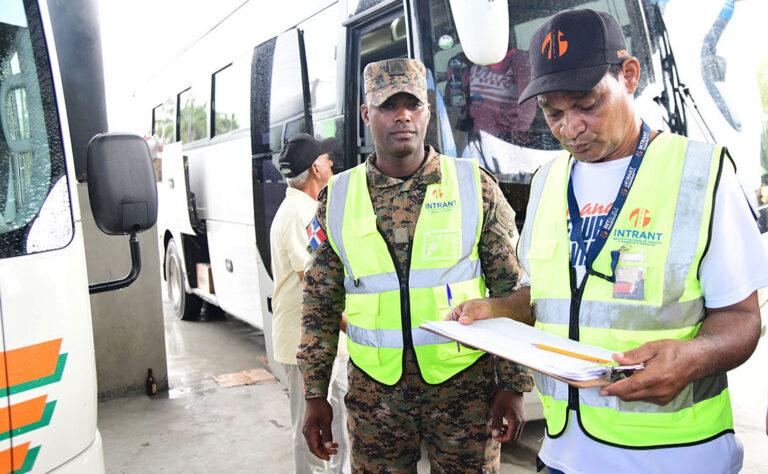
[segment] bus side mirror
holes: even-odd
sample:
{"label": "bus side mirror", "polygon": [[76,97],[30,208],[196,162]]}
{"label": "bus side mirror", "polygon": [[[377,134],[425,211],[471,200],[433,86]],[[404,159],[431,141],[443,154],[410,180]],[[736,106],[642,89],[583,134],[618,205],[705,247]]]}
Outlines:
{"label": "bus side mirror", "polygon": [[88,187],[91,207],[96,224],[102,232],[112,235],[124,235],[134,232],[141,232],[153,227],[157,219],[157,190],[148,142],[138,135],[123,133],[105,133],[94,136],[90,141],[87,148],[87,165]]}
{"label": "bus side mirror", "polygon": [[507,52],[509,37],[509,21],[508,2],[504,0],[487,0],[483,1],[471,0],[450,0],[450,5],[457,32],[465,55],[471,62],[481,65],[495,64],[503,60]]}
{"label": "bus side mirror", "polygon": [[112,235],[131,235],[129,240],[132,264],[132,268],[127,276],[119,280],[90,284],[88,289],[91,294],[125,288],[138,278],[141,268],[140,248],[137,233],[152,228],[157,221],[157,190],[150,152],[147,142],[141,136],[125,133],[107,133],[94,136],[90,141],[87,148],[87,165],[88,187],[91,208],[96,224],[102,232]]}

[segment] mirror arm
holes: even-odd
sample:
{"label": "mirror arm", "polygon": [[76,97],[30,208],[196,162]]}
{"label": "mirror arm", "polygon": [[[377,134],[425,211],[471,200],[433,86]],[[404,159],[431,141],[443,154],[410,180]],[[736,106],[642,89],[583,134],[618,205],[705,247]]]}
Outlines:
{"label": "mirror arm", "polygon": [[128,275],[121,279],[105,282],[90,284],[89,287],[89,293],[92,294],[115,290],[124,288],[130,285],[138,278],[141,268],[141,262],[139,241],[135,230],[130,233],[129,243],[131,254],[132,267]]}

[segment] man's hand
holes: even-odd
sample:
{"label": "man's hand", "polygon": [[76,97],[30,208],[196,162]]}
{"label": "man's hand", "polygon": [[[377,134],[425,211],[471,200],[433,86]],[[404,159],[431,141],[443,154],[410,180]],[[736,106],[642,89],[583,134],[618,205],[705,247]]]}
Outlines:
{"label": "man's hand", "polygon": [[[454,314],[455,316],[461,324],[470,325],[474,320],[487,319],[494,317],[490,313],[491,305],[491,300],[487,299],[476,299],[463,302],[454,308]],[[445,319],[450,320],[452,315],[449,313]]]}
{"label": "man's hand", "polygon": [[520,439],[525,422],[525,414],[523,398],[523,394],[519,392],[500,391],[495,394],[492,406],[492,436],[495,441],[502,442],[507,442],[511,441],[516,442]]}
{"label": "man's hand", "polygon": [[614,354],[614,360],[622,365],[632,365],[644,363],[645,369],[638,371],[629,377],[602,388],[599,393],[604,396],[616,396],[625,401],[635,401],[640,400],[661,405],[666,405],[690,383],[695,379],[694,369],[697,362],[694,358],[696,339],[690,341],[662,340],[647,343],[633,350],[620,354]]}
{"label": "man's hand", "polygon": [[641,400],[661,405],[667,404],[688,384],[698,379],[733,369],[747,360],[756,347],[760,332],[760,313],[756,291],[739,303],[720,308],[706,308],[706,316],[696,336],[690,340],[662,340],[650,342],[623,354],[614,354],[614,360],[623,365],[645,363],[646,368],[625,379],[605,387],[599,391],[602,396],[616,396],[625,401]]}
{"label": "man's hand", "polygon": [[[533,325],[535,321],[532,315],[530,299],[530,287],[523,287],[506,297],[502,298],[476,299],[463,302],[454,308],[455,315],[461,324],[469,325],[476,320],[505,317],[519,321],[529,325]],[[449,313],[445,319],[450,321],[451,317]]]}
{"label": "man's hand", "polygon": [[330,460],[330,455],[337,454],[338,443],[333,442],[333,437],[331,429],[331,424],[333,417],[332,408],[325,398],[321,398],[306,399],[306,410],[304,423],[302,431],[310,451],[319,458],[325,460]]}

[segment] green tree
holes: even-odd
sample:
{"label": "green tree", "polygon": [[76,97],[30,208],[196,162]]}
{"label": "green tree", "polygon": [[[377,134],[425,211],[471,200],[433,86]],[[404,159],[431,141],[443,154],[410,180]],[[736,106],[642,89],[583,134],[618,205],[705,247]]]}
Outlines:
{"label": "green tree", "polygon": [[180,130],[183,143],[189,143],[207,136],[206,126],[207,122],[207,105],[204,101],[202,104],[196,104],[194,97],[188,97],[181,112]]}
{"label": "green tree", "polygon": [[237,130],[239,126],[236,115],[233,113],[228,114],[221,112],[216,112],[216,126],[215,128],[217,136],[218,135],[226,133],[230,131]]}

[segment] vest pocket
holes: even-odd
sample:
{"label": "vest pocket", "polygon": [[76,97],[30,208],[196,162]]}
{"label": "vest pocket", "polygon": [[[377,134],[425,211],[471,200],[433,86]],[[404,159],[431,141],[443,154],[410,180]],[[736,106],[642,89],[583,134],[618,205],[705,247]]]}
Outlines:
{"label": "vest pocket", "polygon": [[450,342],[437,345],[437,354],[439,360],[447,360],[461,357],[476,356],[479,352],[481,355],[483,351],[475,349],[468,348],[462,345],[460,351],[457,348],[456,342]]}
{"label": "vest pocket", "polygon": [[380,352],[382,344],[381,336],[379,332],[379,294],[347,294],[346,302],[348,350],[353,361],[360,367],[381,366]]}
{"label": "vest pocket", "polygon": [[[458,351],[456,342],[437,344],[437,355],[439,360],[446,360],[481,353],[484,351],[469,348],[462,346]],[[442,320],[446,315],[450,314],[450,307],[448,303],[447,291],[444,286],[432,287],[437,314],[434,320]],[[472,299],[467,293],[470,290],[462,283],[451,285],[452,297],[451,306],[455,306],[467,300]]]}
{"label": "vest pocket", "polygon": [[362,237],[378,233],[376,225],[376,218],[375,214],[370,216],[365,216],[358,218],[349,218],[349,224],[346,228],[350,235],[354,237]]}

